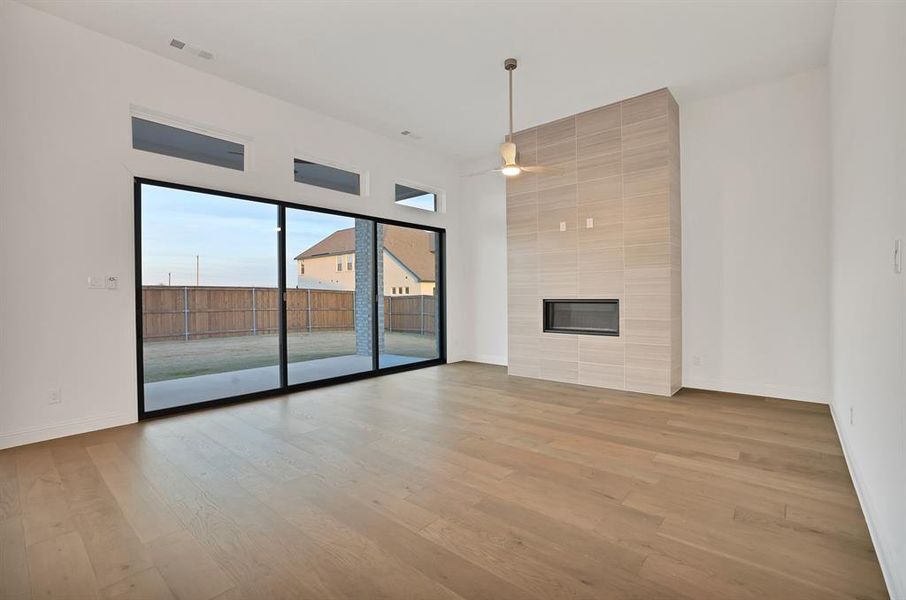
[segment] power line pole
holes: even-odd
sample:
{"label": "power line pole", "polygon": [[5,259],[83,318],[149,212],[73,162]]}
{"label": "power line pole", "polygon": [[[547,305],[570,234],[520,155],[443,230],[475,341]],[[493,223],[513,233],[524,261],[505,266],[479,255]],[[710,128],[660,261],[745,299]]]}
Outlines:
{"label": "power line pole", "polygon": [[200,287],[200,259],[199,255],[196,255],[196,287]]}

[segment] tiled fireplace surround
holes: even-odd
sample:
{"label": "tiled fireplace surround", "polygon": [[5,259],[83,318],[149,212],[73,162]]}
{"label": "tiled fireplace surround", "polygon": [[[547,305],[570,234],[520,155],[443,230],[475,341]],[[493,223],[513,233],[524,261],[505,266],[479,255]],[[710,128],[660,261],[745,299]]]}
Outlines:
{"label": "tiled fireplace surround", "polygon": [[[522,174],[507,180],[508,299],[508,348],[509,374],[617,389],[670,395],[681,387],[682,362],[680,172],[678,106],[668,89],[663,89],[516,133],[515,138],[521,163],[556,167],[557,174]],[[542,299],[620,299],[620,333],[619,337],[542,332]]]}

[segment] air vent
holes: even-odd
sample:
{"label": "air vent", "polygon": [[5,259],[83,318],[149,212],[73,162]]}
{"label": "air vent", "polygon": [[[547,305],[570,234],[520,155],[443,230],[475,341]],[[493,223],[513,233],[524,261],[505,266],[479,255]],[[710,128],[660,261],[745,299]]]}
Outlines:
{"label": "air vent", "polygon": [[180,40],[173,38],[170,42],[170,46],[180,50],[184,50],[201,58],[207,60],[212,60],[214,57],[213,53],[203,49],[189,45]]}

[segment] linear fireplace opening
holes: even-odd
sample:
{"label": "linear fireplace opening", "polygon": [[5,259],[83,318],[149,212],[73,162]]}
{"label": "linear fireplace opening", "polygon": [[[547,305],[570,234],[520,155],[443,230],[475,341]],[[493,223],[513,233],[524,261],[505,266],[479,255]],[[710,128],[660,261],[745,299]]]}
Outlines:
{"label": "linear fireplace opening", "polygon": [[561,300],[543,299],[543,332],[578,334],[619,336],[619,299],[567,299]]}

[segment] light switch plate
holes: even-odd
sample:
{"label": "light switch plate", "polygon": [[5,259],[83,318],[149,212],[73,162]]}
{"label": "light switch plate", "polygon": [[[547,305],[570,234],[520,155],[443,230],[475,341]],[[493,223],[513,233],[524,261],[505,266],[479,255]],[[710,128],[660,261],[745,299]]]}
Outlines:
{"label": "light switch plate", "polygon": [[106,289],[117,289],[118,285],[118,276],[107,276],[106,281]]}
{"label": "light switch plate", "polygon": [[590,228],[589,229],[594,227],[594,219],[591,217],[590,217],[586,219],[586,228]]}
{"label": "light switch plate", "polygon": [[561,232],[566,231],[567,227],[566,226],[566,222],[561,220],[559,228]]}
{"label": "light switch plate", "polygon": [[97,276],[88,276],[88,289],[104,289],[106,286],[106,278]]}

